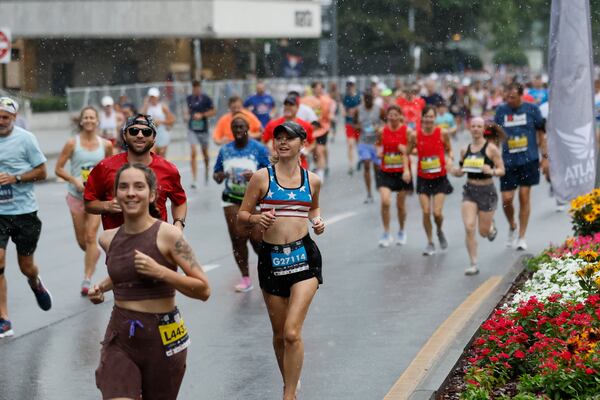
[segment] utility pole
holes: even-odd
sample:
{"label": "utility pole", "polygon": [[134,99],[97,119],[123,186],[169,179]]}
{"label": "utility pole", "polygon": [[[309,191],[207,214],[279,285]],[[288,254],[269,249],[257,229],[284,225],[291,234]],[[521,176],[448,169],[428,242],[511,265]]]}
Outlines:
{"label": "utility pole", "polygon": [[197,38],[193,40],[193,50],[195,66],[194,75],[194,79],[199,80],[203,79],[202,78],[202,66],[201,43],[201,39]]}
{"label": "utility pole", "polygon": [[331,43],[332,53],[331,70],[332,76],[337,77],[339,72],[338,49],[338,0],[332,0],[331,8],[332,18]]}

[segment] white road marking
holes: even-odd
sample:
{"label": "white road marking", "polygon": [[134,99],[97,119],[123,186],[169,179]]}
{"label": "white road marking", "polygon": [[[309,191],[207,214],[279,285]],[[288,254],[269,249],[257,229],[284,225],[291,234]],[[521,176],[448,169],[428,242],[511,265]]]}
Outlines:
{"label": "white road marking", "polygon": [[345,213],[339,214],[332,217],[326,219],[325,221],[328,226],[332,225],[343,220],[354,216],[357,215],[357,212],[347,212]]}
{"label": "white road marking", "polygon": [[203,266],[202,267],[202,268],[204,272],[208,272],[215,269],[219,268],[222,265],[218,264],[208,264]]}

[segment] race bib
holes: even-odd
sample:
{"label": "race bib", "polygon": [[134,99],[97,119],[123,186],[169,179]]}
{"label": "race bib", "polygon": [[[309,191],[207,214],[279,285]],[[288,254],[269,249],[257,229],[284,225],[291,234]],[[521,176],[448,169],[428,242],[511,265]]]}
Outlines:
{"label": "race bib", "polygon": [[0,185],[0,203],[8,203],[13,201],[13,190],[12,185]]}
{"label": "race bib", "polygon": [[479,173],[481,173],[484,165],[484,158],[479,157],[472,155],[464,159],[463,164],[463,168],[462,168],[464,172]]}
{"label": "race bib", "polygon": [[441,162],[439,157],[438,156],[434,156],[432,157],[425,157],[420,160],[420,164],[422,172],[430,174],[437,173],[441,172]]}
{"label": "race bib", "polygon": [[179,312],[166,314],[162,317],[158,327],[162,342],[165,349],[165,352],[168,357],[172,356],[186,349],[191,342],[186,328]]}
{"label": "race bib", "polygon": [[371,135],[372,134],[375,132],[375,128],[373,124],[370,123],[363,125],[363,127],[362,127],[365,134]]}
{"label": "race bib", "polygon": [[510,114],[504,116],[504,127],[510,127],[523,126],[527,125],[527,114]]}
{"label": "race bib", "polygon": [[508,139],[508,143],[509,153],[517,153],[527,151],[528,147],[528,140],[527,136],[515,136]]}
{"label": "race bib", "polygon": [[229,178],[227,184],[229,191],[233,194],[244,196],[248,183],[243,175],[244,169],[240,168],[233,168],[229,174]]}
{"label": "race bib", "polygon": [[82,181],[84,184],[86,183],[93,168],[93,166],[82,166],[80,172],[81,177]]}
{"label": "race bib", "polygon": [[400,153],[385,153],[383,159],[385,167],[390,168],[403,168],[403,155]]}
{"label": "race bib", "polygon": [[309,269],[308,258],[304,244],[295,245],[274,246],[271,252],[271,259],[274,276],[281,276],[288,275],[308,270]]}
{"label": "race bib", "polygon": [[191,119],[189,124],[192,131],[199,132],[205,132],[206,130],[206,123],[205,119]]}

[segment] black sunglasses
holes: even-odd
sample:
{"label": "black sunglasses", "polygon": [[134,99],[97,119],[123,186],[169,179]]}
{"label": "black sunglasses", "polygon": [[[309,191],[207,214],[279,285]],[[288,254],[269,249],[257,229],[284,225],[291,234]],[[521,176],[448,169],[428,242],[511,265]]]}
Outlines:
{"label": "black sunglasses", "polygon": [[127,130],[127,131],[130,136],[137,136],[141,132],[144,137],[148,137],[152,136],[154,132],[153,129],[149,128],[144,128],[132,127]]}

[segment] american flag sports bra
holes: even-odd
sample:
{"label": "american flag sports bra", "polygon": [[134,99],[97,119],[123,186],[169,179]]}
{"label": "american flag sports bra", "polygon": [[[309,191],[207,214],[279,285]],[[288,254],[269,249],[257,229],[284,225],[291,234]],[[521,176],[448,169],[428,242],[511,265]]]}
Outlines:
{"label": "american flag sports bra", "polygon": [[274,165],[267,166],[269,177],[269,187],[267,192],[260,202],[260,206],[261,212],[266,212],[274,209],[276,217],[291,217],[308,218],[309,213],[312,203],[312,198],[308,175],[308,170],[301,168],[302,179],[299,187],[293,189],[281,187],[277,180]]}

